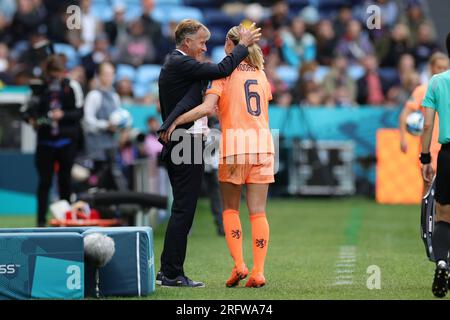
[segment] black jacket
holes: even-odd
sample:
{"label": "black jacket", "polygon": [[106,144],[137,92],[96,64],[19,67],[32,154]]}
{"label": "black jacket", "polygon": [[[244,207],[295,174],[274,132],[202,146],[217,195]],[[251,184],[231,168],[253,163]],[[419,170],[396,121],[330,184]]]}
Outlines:
{"label": "black jacket", "polygon": [[[203,96],[203,92],[209,80],[219,79],[229,76],[239,64],[245,59],[248,54],[248,49],[242,45],[237,45],[234,49],[231,54],[227,55],[219,64],[207,63],[202,63],[189,56],[184,55],[175,49],[168,57],[162,68],[159,79],[159,95],[162,118],[164,122],[159,131],[167,130],[175,119],[180,115],[202,103]],[[193,125],[192,122],[179,126],[187,129]]]}
{"label": "black jacket", "polygon": [[80,122],[83,116],[83,94],[80,85],[73,80],[68,79],[64,79],[61,84],[60,100],[61,102],[61,109],[64,113],[62,118],[58,123],[58,135],[52,135],[50,121],[47,117],[48,113],[50,110],[50,92],[48,86],[44,84],[43,89],[35,97],[30,100],[35,102],[30,104],[24,116],[25,120],[28,121],[31,117],[41,122],[37,129],[37,137],[38,141],[47,140],[55,140],[63,138],[70,138],[73,140],[78,140],[81,135],[81,126]]}

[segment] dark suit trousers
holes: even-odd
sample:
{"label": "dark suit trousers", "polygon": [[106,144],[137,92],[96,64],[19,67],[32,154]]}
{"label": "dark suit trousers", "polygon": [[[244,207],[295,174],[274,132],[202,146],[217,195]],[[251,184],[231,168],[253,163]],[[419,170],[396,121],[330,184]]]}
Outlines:
{"label": "dark suit trousers", "polygon": [[[201,146],[201,151],[203,155],[204,145],[202,136],[190,136],[191,150],[190,163],[174,164],[170,156],[166,159],[168,173],[172,188],[173,194],[173,201],[171,214],[166,231],[163,251],[161,257],[161,270],[165,276],[172,279],[180,275],[184,275],[184,271],[183,267],[186,254],[187,244],[187,237],[192,225],[198,198],[200,194],[204,167],[203,158],[200,165],[194,163],[194,143]],[[196,150],[195,152],[200,152],[200,150]],[[176,146],[174,145],[171,150]]]}

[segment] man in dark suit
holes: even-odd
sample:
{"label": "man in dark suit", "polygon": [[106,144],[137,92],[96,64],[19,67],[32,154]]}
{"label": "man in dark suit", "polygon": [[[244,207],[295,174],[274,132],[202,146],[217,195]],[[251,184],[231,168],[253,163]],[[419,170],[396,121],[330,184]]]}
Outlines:
{"label": "man in dark suit", "polygon": [[[189,123],[180,127],[186,130],[180,142],[171,141],[164,146],[162,154],[167,166],[169,177],[173,191],[173,201],[171,214],[165,236],[164,248],[161,257],[161,268],[157,276],[157,283],[163,286],[204,287],[204,283],[191,280],[184,273],[183,267],[187,245],[187,236],[192,224],[201,187],[204,164],[202,158],[204,146],[204,135],[208,128],[206,119],[200,119],[193,123]],[[249,29],[241,28],[240,41],[231,54],[225,57],[219,64],[203,63],[198,61],[206,50],[206,42],[210,36],[209,30],[202,24],[196,20],[186,19],[179,24],[175,31],[176,48],[168,57],[161,71],[159,79],[159,96],[162,116],[164,123],[160,131],[166,130],[179,114],[202,103],[204,89],[208,81],[229,76],[238,65],[248,54],[247,47],[260,39],[260,30],[252,27]],[[181,156],[183,158],[181,164],[176,158]]]}

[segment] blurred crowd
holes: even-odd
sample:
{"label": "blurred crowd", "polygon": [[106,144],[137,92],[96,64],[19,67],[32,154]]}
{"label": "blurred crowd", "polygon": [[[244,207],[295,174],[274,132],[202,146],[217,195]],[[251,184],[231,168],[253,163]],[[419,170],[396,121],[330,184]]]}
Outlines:
{"label": "blurred crowd", "polygon": [[[440,50],[433,24],[427,16],[426,9],[421,0],[351,0],[333,1],[335,7],[325,11],[320,6],[328,0],[306,1],[261,1],[255,4],[244,0],[240,2],[222,1],[209,1],[208,11],[200,9],[213,36],[208,45],[206,60],[218,62],[223,54],[224,35],[229,27],[242,21],[256,21],[262,28],[263,36],[260,42],[266,61],[265,70],[272,86],[275,106],[288,107],[292,105],[346,107],[365,105],[400,107],[404,104],[413,89],[428,78],[427,59],[435,52]],[[75,1],[59,0],[0,0],[0,85],[27,85],[30,78],[41,76],[42,71],[34,49],[43,41],[48,40],[55,44],[55,51],[64,57],[69,76],[80,83],[85,93],[96,86],[96,72],[99,64],[106,61],[111,62],[118,68],[114,86],[124,104],[157,104],[157,78],[165,57],[174,47],[174,29],[178,21],[155,18],[155,10],[165,2],[161,0],[83,0]],[[370,30],[365,23],[369,17],[365,9],[373,3],[381,8],[381,29]],[[81,9],[81,29],[68,30],[66,23],[71,14],[66,11],[69,4],[77,4]],[[108,3],[106,9],[111,11],[111,18],[107,21],[92,10],[96,2]],[[207,2],[188,0],[180,1],[180,7]],[[139,11],[133,16],[127,15],[131,5]],[[222,24],[211,25],[213,20]],[[175,5],[166,10],[176,10]],[[219,14],[212,18],[212,13]]]}

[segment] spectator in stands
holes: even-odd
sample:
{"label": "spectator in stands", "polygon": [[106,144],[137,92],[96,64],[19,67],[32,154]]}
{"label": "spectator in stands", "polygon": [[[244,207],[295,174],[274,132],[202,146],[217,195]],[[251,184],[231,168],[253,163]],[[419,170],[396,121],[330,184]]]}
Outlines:
{"label": "spectator in stands", "polygon": [[439,51],[439,46],[433,37],[432,29],[429,23],[424,23],[419,26],[416,46],[413,47],[412,52],[416,62],[417,67],[421,70],[426,67],[428,59],[432,56],[432,54]]}
{"label": "spectator in stands", "polygon": [[383,55],[379,56],[381,63],[380,62],[381,67],[388,67],[395,68],[401,56],[409,52],[411,48],[409,38],[410,34],[408,29],[406,25],[398,23],[400,24],[395,25],[391,33],[390,39],[386,42],[386,49]]}
{"label": "spectator in stands", "polygon": [[91,0],[80,0],[81,16],[81,37],[84,47],[91,49],[93,46],[94,42],[97,35],[101,30],[102,26],[101,22],[90,12],[91,6]]}
{"label": "spectator in stands", "polygon": [[372,105],[379,106],[383,104],[385,99],[385,88],[383,88],[383,80],[380,76],[378,72],[378,63],[377,58],[373,55],[369,55],[364,57],[362,61],[365,69],[365,74],[357,82],[357,103],[364,105]]}
{"label": "spectator in stands", "polygon": [[299,67],[303,63],[315,60],[316,54],[316,42],[314,36],[309,33],[305,32],[305,24],[301,18],[297,17],[291,21],[290,29],[281,30],[281,37],[283,41],[281,49],[284,61],[291,66]]}
{"label": "spectator in stands", "polygon": [[324,93],[322,89],[318,87],[315,88],[310,90],[306,93],[305,99],[304,99],[300,101],[300,105],[308,107],[314,107],[321,106],[324,104],[325,98]]}
{"label": "spectator in stands", "polygon": [[269,19],[270,23],[274,30],[278,30],[282,27],[286,27],[290,25],[289,11],[289,7],[288,3],[284,0],[278,0],[273,4],[271,12],[272,14]]}
{"label": "spectator in stands", "polygon": [[[317,69],[317,63],[313,61],[314,62],[309,62],[302,65],[300,69],[300,73],[299,78],[297,82],[292,91],[293,99],[294,103],[304,103],[304,101],[309,100],[307,96],[309,92],[315,92],[311,96],[312,100],[316,101],[317,93],[318,93],[319,85],[315,78],[315,76]],[[322,99],[324,95],[320,95],[320,99]]]}
{"label": "spectator in stands", "polygon": [[118,132],[118,128],[109,121],[110,115],[115,111],[121,109],[121,102],[119,97],[113,87],[115,72],[114,66],[108,62],[103,62],[98,69],[98,84],[96,88],[88,93],[86,97],[84,119],[85,139],[86,153],[94,162],[94,172],[98,172],[108,161],[111,155],[115,155],[115,151],[117,151],[118,143],[116,136],[116,132]]}
{"label": "spectator in stands", "polygon": [[[144,30],[144,34],[147,36],[151,46],[158,49],[161,43],[162,36],[161,25],[151,17],[151,13],[154,8],[154,0],[141,0],[142,12],[140,19],[143,25]],[[154,57],[158,62],[163,64],[165,55],[160,57]]]}
{"label": "spectator in stands", "polygon": [[97,70],[99,65],[104,62],[110,62],[112,59],[109,51],[110,47],[107,35],[105,34],[99,34],[94,42],[94,47],[93,51],[88,54],[81,59],[81,63],[84,68],[86,72],[87,79],[90,80],[94,77],[94,75]]}
{"label": "spectator in stands", "polygon": [[[408,0],[406,7],[406,12],[402,16],[400,20],[403,23],[407,25],[410,31],[410,36],[409,38],[413,46],[417,45],[419,27],[424,23],[428,23],[431,26],[433,25],[432,22],[427,19],[423,10],[420,0]],[[432,30],[433,38],[435,35],[435,31],[432,26]]]}
{"label": "spectator in stands", "polygon": [[8,70],[9,66],[9,58],[8,60],[9,54],[9,50],[8,46],[4,43],[0,42],[0,73],[6,72]]}
{"label": "spectator in stands", "polygon": [[104,32],[107,34],[109,42],[112,46],[116,46],[121,40],[127,36],[127,25],[125,19],[125,15],[126,7],[124,3],[119,2],[114,5],[114,15],[113,20],[109,21],[104,24]]}
{"label": "spectator in stands", "polygon": [[263,53],[264,57],[266,57],[273,53],[279,55],[279,51],[281,50],[282,40],[280,36],[279,31],[274,29],[271,23],[270,19],[263,21],[263,25],[261,30],[262,34],[261,40],[260,40],[259,44]]}
{"label": "spectator in stands", "polygon": [[399,58],[397,67],[398,73],[397,73],[399,77],[397,83],[397,84],[400,83],[400,76],[407,73],[414,72],[416,69],[416,65],[414,57],[411,54],[407,53],[408,54],[404,54]]}
{"label": "spectator in stands", "polygon": [[344,36],[347,31],[347,27],[353,17],[352,16],[352,11],[351,6],[345,5],[339,9],[339,10],[336,18],[333,23],[333,29],[337,38],[340,39]]}
{"label": "spectator in stands", "polygon": [[117,62],[132,65],[136,67],[145,64],[151,64],[157,62],[156,50],[153,44],[145,32],[144,26],[142,20],[137,20],[132,22],[130,26],[130,33],[128,37],[124,39],[122,39],[118,46],[118,55]]}
{"label": "spectator in stands", "polygon": [[8,29],[9,25],[7,17],[0,11],[0,41],[7,43],[9,43],[11,39],[11,37],[10,33]]}
{"label": "spectator in stands", "polygon": [[176,26],[179,24],[175,21],[170,21],[169,24],[169,30],[168,34],[164,36],[163,40],[162,40],[158,49],[159,53],[157,54],[161,57],[163,57],[161,61],[165,61],[165,57],[171,52],[175,49],[175,32]]}
{"label": "spectator in stands", "polygon": [[84,93],[89,91],[87,77],[86,79],[86,74],[84,69],[82,66],[78,65],[71,70],[69,72],[68,77],[78,82],[82,88]]}
{"label": "spectator in stands", "polygon": [[[69,31],[66,22],[69,16],[66,11],[66,7],[62,7],[57,11],[53,12],[53,14],[48,17],[48,27],[47,34],[49,38],[52,42],[59,43],[69,43],[69,35],[68,37]],[[70,30],[70,32],[76,32],[80,33],[80,30],[73,29],[75,30]]]}
{"label": "spectator in stands", "polygon": [[0,83],[4,85],[7,84],[12,84],[12,78],[10,74],[10,67],[11,67],[9,59],[9,50],[8,46],[4,43],[0,42]]}
{"label": "spectator in stands", "polygon": [[335,31],[332,24],[330,20],[324,19],[318,23],[317,28],[316,36],[317,42],[317,60],[320,65],[331,66],[334,56],[334,50],[337,44],[338,39],[336,36]]}
{"label": "spectator in stands", "polygon": [[147,118],[147,122],[148,132],[146,136],[144,144],[145,152],[147,156],[148,157],[152,159],[157,159],[157,158],[161,152],[162,148],[162,144],[158,141],[158,136],[157,132],[161,124],[160,123],[154,116]]}
{"label": "spectator in stands", "polygon": [[116,90],[120,97],[122,104],[134,104],[136,103],[133,91],[133,85],[131,80],[127,78],[121,78],[123,79],[119,79],[116,83]]}
{"label": "spectator in stands", "polygon": [[349,103],[353,104],[356,99],[356,84],[354,80],[348,75],[347,71],[348,67],[348,63],[346,58],[342,56],[337,56],[333,62],[333,66],[326,76],[323,82],[324,91],[326,96],[331,97],[339,104]]}
{"label": "spectator in stands", "polygon": [[7,21],[11,21],[17,9],[16,0],[1,0],[0,3],[0,11],[2,15],[5,19]]}
{"label": "spectator in stands", "polygon": [[18,0],[17,5],[17,10],[14,16],[10,27],[10,31],[12,36],[13,43],[20,41],[27,41],[32,33],[41,32],[46,32],[45,20],[46,18],[46,12],[42,6],[38,7],[39,2],[33,4],[33,0]]}
{"label": "spectator in stands", "polygon": [[342,55],[346,57],[351,65],[357,64],[359,60],[366,56],[374,53],[373,47],[368,38],[367,35],[362,32],[361,24],[356,20],[351,20],[348,25],[347,30],[343,37],[340,39],[335,52],[339,55]]}
{"label": "spectator in stands", "polygon": [[305,23],[306,29],[308,33],[314,34],[317,24],[320,20],[320,15],[318,10],[315,6],[311,5],[304,7],[301,11],[300,10],[299,16]]}
{"label": "spectator in stands", "polygon": [[413,91],[420,83],[420,77],[418,73],[414,71],[401,74],[401,80],[400,85],[391,86],[387,91],[385,104],[386,106],[399,107],[403,106],[411,95]]}
{"label": "spectator in stands", "polygon": [[45,44],[48,40],[44,34],[38,33],[33,33],[30,35],[28,48],[19,56],[18,61],[23,68],[24,72],[30,77],[38,77],[42,76],[43,71],[44,67],[45,57],[43,51],[36,48],[44,48]]}

